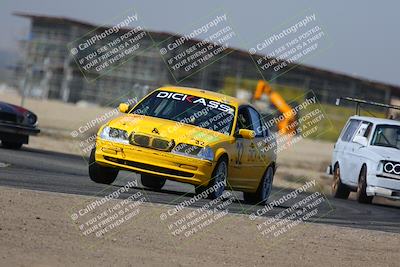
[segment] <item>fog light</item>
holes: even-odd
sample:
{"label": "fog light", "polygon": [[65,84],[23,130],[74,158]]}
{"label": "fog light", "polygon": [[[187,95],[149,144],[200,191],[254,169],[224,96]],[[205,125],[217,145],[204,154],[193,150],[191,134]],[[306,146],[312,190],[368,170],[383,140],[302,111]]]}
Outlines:
{"label": "fog light", "polygon": [[185,169],[192,170],[197,170],[197,167],[194,166],[181,164],[180,167]]}

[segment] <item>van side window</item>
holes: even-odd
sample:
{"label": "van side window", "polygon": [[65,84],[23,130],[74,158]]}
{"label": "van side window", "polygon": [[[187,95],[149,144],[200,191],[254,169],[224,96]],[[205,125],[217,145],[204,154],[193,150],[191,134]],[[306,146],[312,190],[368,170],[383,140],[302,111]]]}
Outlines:
{"label": "van side window", "polygon": [[362,122],[357,131],[356,135],[353,137],[358,136],[362,136],[368,138],[370,132],[372,127],[372,124],[368,122],[364,122],[366,121]]}
{"label": "van side window", "polygon": [[341,138],[341,140],[345,142],[349,142],[351,140],[361,121],[360,120],[356,120],[352,119],[353,120],[350,120]]}

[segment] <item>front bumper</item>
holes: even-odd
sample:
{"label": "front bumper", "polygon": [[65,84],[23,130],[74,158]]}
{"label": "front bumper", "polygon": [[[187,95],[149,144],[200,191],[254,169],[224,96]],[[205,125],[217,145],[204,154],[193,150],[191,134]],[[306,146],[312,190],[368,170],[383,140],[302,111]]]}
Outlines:
{"label": "front bumper", "polygon": [[36,135],[41,131],[37,128],[21,125],[8,123],[4,122],[0,122],[0,132],[5,133],[21,135]]}
{"label": "front bumper", "polygon": [[332,165],[328,165],[326,169],[326,174],[329,175],[333,175],[333,170]]}
{"label": "front bumper", "polygon": [[380,196],[391,199],[396,200],[400,200],[400,191],[381,187],[371,186],[367,186],[366,191],[367,195],[370,196]]}
{"label": "front bumper", "polygon": [[100,165],[152,175],[165,177],[165,178],[181,182],[189,183],[195,185],[207,185],[211,176],[216,163],[210,161],[187,157],[157,150],[133,145],[123,144],[97,139],[96,144],[95,160]]}
{"label": "front bumper", "polygon": [[381,172],[371,174],[367,176],[367,186],[366,191],[367,195],[372,196],[381,196],[392,199],[399,200],[400,198],[400,176],[388,174]]}

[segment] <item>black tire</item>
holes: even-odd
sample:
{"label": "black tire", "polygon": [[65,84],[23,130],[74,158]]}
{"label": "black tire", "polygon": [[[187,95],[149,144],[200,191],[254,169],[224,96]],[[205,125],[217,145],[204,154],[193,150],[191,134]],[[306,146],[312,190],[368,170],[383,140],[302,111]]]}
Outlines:
{"label": "black tire", "polygon": [[91,180],[97,183],[106,184],[110,184],[114,182],[118,174],[119,170],[114,168],[105,167],[98,164],[95,160],[95,147],[91,152],[89,160],[89,175]]}
{"label": "black tire", "polygon": [[350,190],[346,185],[341,182],[340,173],[340,169],[339,164],[336,164],[334,168],[333,178],[332,187],[332,196],[335,198],[343,199],[347,199],[348,198],[351,191]]}
{"label": "black tire", "polygon": [[144,186],[152,189],[159,190],[165,185],[166,179],[166,178],[155,176],[145,174],[141,174],[141,182]]}
{"label": "black tire", "polygon": [[267,201],[269,197],[272,190],[272,187],[274,175],[274,168],[270,165],[265,171],[256,192],[255,193],[243,192],[244,201],[249,204],[265,204]]}
{"label": "black tire", "polygon": [[[207,198],[211,199],[215,199],[221,197],[225,189],[227,181],[228,173],[228,163],[227,159],[223,156],[217,163],[213,171],[211,180],[207,186],[197,186],[195,190],[196,194],[200,194],[207,190],[208,190],[208,193]],[[215,189],[210,189],[213,188]]]}
{"label": "black tire", "polygon": [[357,191],[357,195],[356,197],[358,202],[361,203],[367,204],[371,204],[373,199],[373,196],[369,196],[366,194],[367,180],[367,170],[366,166],[363,166],[360,172],[359,180],[358,185]]}
{"label": "black tire", "polygon": [[201,194],[206,190],[207,190],[207,187],[203,186],[196,186],[195,189],[195,193],[196,195]]}
{"label": "black tire", "polygon": [[23,143],[17,142],[13,142],[3,141],[1,142],[2,146],[3,147],[9,149],[20,149],[22,147]]}

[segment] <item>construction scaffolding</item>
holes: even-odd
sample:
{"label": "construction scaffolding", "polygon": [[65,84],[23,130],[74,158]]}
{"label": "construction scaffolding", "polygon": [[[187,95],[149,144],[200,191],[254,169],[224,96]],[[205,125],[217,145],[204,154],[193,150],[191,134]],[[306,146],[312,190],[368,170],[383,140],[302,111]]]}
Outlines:
{"label": "construction scaffolding", "polygon": [[[31,20],[30,35],[20,42],[23,53],[23,59],[15,68],[16,77],[14,86],[20,88],[21,94],[43,98],[59,99],[68,102],[77,102],[82,100],[106,105],[111,102],[117,97],[130,94],[140,97],[150,90],[166,84],[176,84],[176,80],[171,75],[156,46],[149,45],[149,49],[130,59],[120,66],[90,82],[87,81],[74,60],[66,45],[76,39],[94,29],[100,29],[96,25],[62,17],[41,16],[22,13],[14,14]],[[320,101],[326,103],[333,103],[338,95],[355,96],[389,104],[400,99],[400,87],[374,82],[307,66],[300,65],[279,77],[274,77],[273,71],[264,73],[265,79],[273,79],[275,84],[285,85],[300,88],[306,91],[312,89]],[[183,80],[178,85],[204,88],[211,90],[218,90],[223,88],[226,77],[233,77],[238,82],[242,79],[260,80],[260,76],[256,66],[248,53],[240,50],[231,49],[230,53],[202,70]],[[158,32],[148,32],[156,44],[170,38],[180,39],[180,35]],[[184,45],[188,47],[199,41],[192,40]]]}

